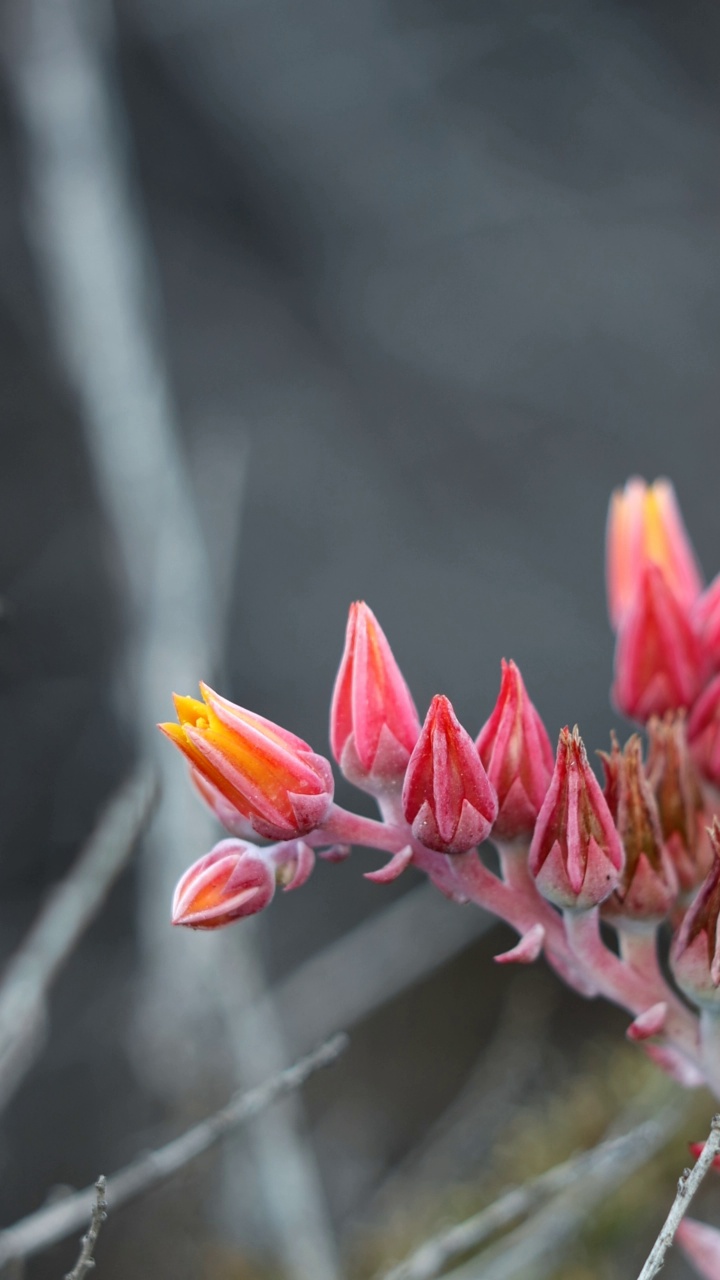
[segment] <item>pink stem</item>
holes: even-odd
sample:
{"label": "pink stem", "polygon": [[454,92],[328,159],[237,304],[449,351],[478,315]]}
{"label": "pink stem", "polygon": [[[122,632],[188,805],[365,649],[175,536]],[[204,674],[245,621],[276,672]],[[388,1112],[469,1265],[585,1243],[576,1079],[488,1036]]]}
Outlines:
{"label": "pink stem", "polygon": [[543,945],[548,962],[565,982],[583,995],[594,996],[598,990],[591,976],[577,960],[566,938],[562,917],[539,893],[528,867],[525,851],[520,848],[509,850],[505,847],[501,859],[505,880],[501,880],[488,870],[475,852],[453,859],[453,866],[457,866],[459,877],[470,899],[492,911],[510,924],[522,935],[539,922],[546,934]]}
{"label": "pink stem", "polygon": [[457,902],[471,901],[509,923],[521,936],[539,922],[545,930],[544,949],[549,963],[569,986],[587,996],[597,995],[597,989],[590,975],[577,960],[567,941],[561,916],[538,892],[527,867],[522,871],[523,852],[518,849],[517,868],[513,875],[513,883],[505,883],[485,867],[475,850],[466,854],[449,856],[430,851],[414,839],[408,825],[404,825],[396,802],[382,807],[387,820],[383,822],[358,816],[334,804],[321,830],[333,839],[385,850],[393,855],[411,844],[414,865],[425,872],[440,891]]}
{"label": "pink stem", "polygon": [[565,911],[566,933],[575,954],[596,980],[600,993],[612,1002],[638,1016],[654,1005],[663,1002],[669,1006],[663,1034],[696,1063],[698,1054],[698,1022],[670,989],[658,969],[659,977],[639,970],[613,953],[604,943],[600,933],[598,907],[587,911]]}
{"label": "pink stem", "polygon": [[399,852],[413,841],[409,828],[395,825],[360,816],[333,804],[319,831],[331,840],[346,844],[353,844],[371,848],[377,848],[393,854]]}
{"label": "pink stem", "polygon": [[660,966],[657,945],[658,926],[654,924],[626,926],[620,918],[612,922],[618,936],[621,960],[634,971],[644,978],[657,995],[657,1002],[664,1002],[684,1020],[691,1016],[687,1008],[669,984]]}
{"label": "pink stem", "polygon": [[457,901],[467,901],[470,895],[466,892],[455,874],[454,865],[458,860],[457,856],[452,858],[429,850],[415,840],[409,827],[400,816],[394,823],[391,819],[397,815],[397,806],[388,811],[388,820],[383,822],[356,815],[334,804],[321,829],[325,834],[338,841],[382,849],[394,855],[411,845],[413,852],[413,864],[426,872],[436,886],[447,896]]}
{"label": "pink stem", "polygon": [[620,953],[623,962],[657,985],[666,984],[660,969],[657,952],[657,925],[643,925],[627,926],[622,919],[614,919],[612,923],[618,937]]}

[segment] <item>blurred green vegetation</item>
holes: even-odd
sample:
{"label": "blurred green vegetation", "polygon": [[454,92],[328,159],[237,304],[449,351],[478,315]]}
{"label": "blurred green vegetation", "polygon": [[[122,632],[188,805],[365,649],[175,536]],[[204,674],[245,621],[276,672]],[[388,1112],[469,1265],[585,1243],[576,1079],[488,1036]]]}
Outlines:
{"label": "blurred green vegetation", "polygon": [[[588,1042],[581,1052],[577,1070],[541,1102],[519,1107],[495,1144],[482,1174],[471,1181],[423,1194],[393,1210],[354,1244],[348,1269],[354,1280],[366,1280],[384,1273],[433,1234],[478,1212],[511,1187],[519,1186],[576,1153],[599,1144],[619,1118],[637,1106],[638,1118],[685,1092],[666,1077],[634,1047],[602,1035]],[[704,1089],[686,1095],[689,1111],[672,1138],[657,1155],[631,1177],[620,1181],[616,1191],[599,1205],[568,1250],[568,1259],[552,1274],[552,1280],[611,1280],[615,1276],[633,1274],[632,1265],[641,1265],[673,1199],[679,1174],[691,1162],[687,1142],[707,1134],[714,1101]]]}

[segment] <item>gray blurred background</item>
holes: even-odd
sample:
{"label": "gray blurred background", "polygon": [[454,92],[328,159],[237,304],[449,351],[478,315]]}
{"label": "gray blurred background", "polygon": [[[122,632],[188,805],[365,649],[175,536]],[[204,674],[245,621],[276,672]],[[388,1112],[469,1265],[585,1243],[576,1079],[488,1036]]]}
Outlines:
{"label": "gray blurred background", "polygon": [[[515,657],[551,733],[577,720],[590,747],[603,746],[615,720],[608,701],[612,648],[603,595],[603,529],[609,490],[632,473],[672,476],[706,572],[718,570],[718,403],[720,399],[720,15],[706,0],[645,3],[503,0],[119,0],[78,21],[113,106],[112,139],[151,285],[136,298],[165,373],[177,450],[189,477],[210,565],[223,564],[222,636],[209,673],[229,697],[278,721],[326,752],[329,699],[350,600],[364,597],[379,616],[422,712],[435,691],[447,692],[466,727],[476,734],[497,696],[500,657]],[[3,30],[5,78],[0,97],[0,391],[4,440],[0,481],[2,747],[0,825],[2,953],[8,954],[138,750],[133,725],[159,716],[123,692],[123,656],[133,624],[104,483],[98,479],[78,367],[63,354],[61,303],[49,301],[48,221],[38,217],[43,151],[29,124],[24,66],[52,5],[7,0]],[[354,1017],[353,1047],[341,1067],[308,1086],[302,1127],[312,1130],[333,1231],[345,1253],[397,1200],[418,1198],[425,1155],[431,1183],[477,1176],[507,1114],[558,1085],[592,1036],[623,1031],[623,1018],[573,999],[543,973],[492,969],[506,934],[476,936],[462,914],[462,935],[433,949],[432,934],[412,933],[419,976]],[[195,1066],[181,1106],[144,1077],[133,1029],[136,978],[142,965],[142,873],[125,874],[56,990],[47,1050],[7,1112],[0,1168],[2,1222],[35,1208],[53,1184],[83,1185],[226,1095]],[[274,1275],[272,1236],[251,1209],[252,1155],[203,1168],[108,1226],[102,1275],[151,1277]],[[358,852],[344,866],[320,866],[305,889],[276,901],[253,934],[270,989],[420,885],[411,872],[389,889],[362,880],[378,856]],[[327,959],[328,996],[314,969],[298,1022],[315,1003],[343,1027],[343,974]],[[67,1246],[28,1267],[30,1278],[57,1275],[70,1264]],[[169,1249],[161,1236],[183,1202],[183,1248]],[[189,841],[172,852],[183,867],[205,850]],[[181,943],[192,964],[207,940],[194,934]],[[291,1019],[284,1032],[288,1052],[305,1045]],[[183,614],[195,626],[203,606],[190,595]],[[143,421],[135,421],[134,452],[143,455]],[[371,810],[342,783],[339,798]]]}

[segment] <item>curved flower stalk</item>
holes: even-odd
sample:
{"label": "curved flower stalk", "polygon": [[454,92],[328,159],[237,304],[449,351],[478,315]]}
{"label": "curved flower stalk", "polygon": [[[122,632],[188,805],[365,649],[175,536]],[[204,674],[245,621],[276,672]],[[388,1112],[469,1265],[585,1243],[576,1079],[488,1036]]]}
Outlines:
{"label": "curved flower stalk", "polygon": [[[437,695],[423,724],[378,620],[361,601],[351,607],[345,646],[331,706],[332,752],[347,777],[376,798],[379,818],[360,817],[334,803],[330,763],[297,736],[201,686],[202,700],[177,698],[178,723],[160,726],[188,759],[195,787],[231,836],[188,870],[177,889],[174,922],[198,929],[221,927],[268,906],[278,888],[296,888],[307,881],[317,856],[338,861],[356,845],[386,853],[385,863],[365,874],[380,885],[415,867],[450,899],[483,907],[514,927],[519,942],[497,960],[528,964],[543,956],[565,982],[586,995],[602,994],[632,1015],[627,1035],[686,1085],[707,1081],[720,1096],[720,962],[716,958],[719,861],[710,867],[710,846],[704,830],[714,807],[699,778],[720,786],[720,678],[714,640],[716,583],[703,594],[701,576],[670,485],[633,481],[613,499],[608,527],[608,594],[617,640],[613,694],[620,709],[648,726],[647,764],[638,734],[605,756],[605,789],[596,778],[577,730],[562,729],[554,761],[548,735],[515,664],[503,662],[499,697],[474,743],[446,698]],[[683,917],[671,949],[673,972],[690,1008],[662,973],[657,957],[657,931]],[[487,838],[497,845],[500,874],[486,865],[478,846]],[[602,934],[608,927],[618,933],[619,955]]]}

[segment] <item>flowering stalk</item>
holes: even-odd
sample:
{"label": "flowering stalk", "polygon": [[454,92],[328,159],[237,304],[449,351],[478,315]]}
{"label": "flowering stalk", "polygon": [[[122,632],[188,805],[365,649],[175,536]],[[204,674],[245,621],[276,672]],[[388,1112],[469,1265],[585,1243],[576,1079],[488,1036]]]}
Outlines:
{"label": "flowering stalk", "polygon": [[596,981],[599,992],[609,1000],[639,1017],[659,1004],[666,1004],[668,1008],[662,1024],[662,1033],[695,1063],[698,1056],[698,1033],[697,1020],[681,1003],[664,981],[636,968],[607,947],[601,938],[599,908],[586,911],[566,910],[564,914],[566,931],[572,948],[579,961],[588,968]]}
{"label": "flowering stalk", "polygon": [[[267,907],[278,889],[296,889],[310,877],[317,856],[338,861],[356,844],[383,851],[389,859],[367,877],[386,884],[414,865],[450,900],[478,905],[512,925],[520,941],[498,961],[530,963],[542,953],[567,984],[587,995],[601,994],[633,1015],[628,1036],[642,1044],[657,1063],[688,1085],[704,1079],[720,1094],[720,824],[712,834],[717,860],[711,865],[705,826],[720,798],[712,792],[720,780],[720,577],[706,591],[670,484],[634,480],[613,498],[608,525],[608,599],[616,642],[614,696],[617,707],[649,728],[647,763],[639,735],[604,757],[605,792],[595,777],[578,730],[562,729],[554,761],[545,726],[514,662],[503,662],[499,696],[475,743],[460,723],[447,697],[435,696],[422,726],[413,699],[378,621],[363,602],[351,606],[344,650],[332,700],[330,732],[332,752],[346,778],[375,797],[380,818],[364,818],[334,804],[331,765],[299,737],[201,686],[202,699],[176,698],[178,723],[160,726],[188,760],[194,785],[230,835],[190,868],[177,887],[174,922],[198,929],[219,927]],[[669,918],[678,927],[671,948],[671,969],[690,1009],[666,980],[657,957],[658,928]],[[486,838],[495,842],[501,874],[486,867],[477,848]],[[619,955],[602,939],[601,914],[618,935]]]}

